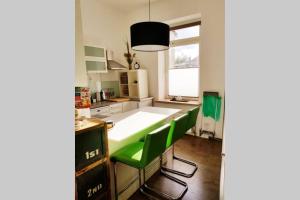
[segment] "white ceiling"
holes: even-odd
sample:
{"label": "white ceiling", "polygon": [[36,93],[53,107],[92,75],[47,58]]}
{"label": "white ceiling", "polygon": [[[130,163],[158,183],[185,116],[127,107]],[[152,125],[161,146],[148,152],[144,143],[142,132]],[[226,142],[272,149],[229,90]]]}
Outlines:
{"label": "white ceiling", "polygon": [[[99,0],[102,2],[125,12],[129,12],[143,5],[148,6],[149,2],[149,0]],[[163,1],[161,0],[151,0],[151,3],[158,1]]]}

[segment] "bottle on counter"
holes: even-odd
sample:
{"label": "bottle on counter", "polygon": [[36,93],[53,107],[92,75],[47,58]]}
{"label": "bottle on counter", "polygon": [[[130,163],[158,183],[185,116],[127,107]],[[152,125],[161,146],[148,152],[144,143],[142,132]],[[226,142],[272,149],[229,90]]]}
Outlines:
{"label": "bottle on counter", "polygon": [[99,102],[101,101],[100,92],[96,92],[96,101]]}
{"label": "bottle on counter", "polygon": [[93,95],[91,94],[90,99],[91,105],[93,102]]}
{"label": "bottle on counter", "polygon": [[96,103],[97,102],[96,99],[96,93],[92,93],[90,99],[91,103]]}
{"label": "bottle on counter", "polygon": [[104,93],[102,89],[101,89],[100,93],[100,97],[101,101],[104,101]]}

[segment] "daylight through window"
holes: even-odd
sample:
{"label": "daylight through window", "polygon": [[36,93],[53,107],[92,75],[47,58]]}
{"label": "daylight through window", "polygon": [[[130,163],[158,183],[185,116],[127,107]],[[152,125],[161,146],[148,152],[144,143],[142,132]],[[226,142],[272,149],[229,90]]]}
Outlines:
{"label": "daylight through window", "polygon": [[199,97],[199,80],[200,70],[199,72],[200,62],[199,58],[200,50],[200,22],[199,22],[188,25],[185,25],[177,27],[171,28],[170,33],[170,48],[168,52],[168,62],[167,81],[168,90],[167,94],[170,96],[197,97]]}

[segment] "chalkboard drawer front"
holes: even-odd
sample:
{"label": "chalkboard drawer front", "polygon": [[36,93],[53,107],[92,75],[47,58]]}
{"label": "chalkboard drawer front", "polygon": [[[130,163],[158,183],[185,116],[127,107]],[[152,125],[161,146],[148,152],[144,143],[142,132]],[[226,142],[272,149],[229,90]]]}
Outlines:
{"label": "chalkboard drawer front", "polygon": [[108,200],[111,198],[108,196],[108,192],[107,192],[103,194],[100,194],[102,195],[98,197],[94,200]]}
{"label": "chalkboard drawer front", "polygon": [[103,127],[91,130],[88,131],[88,132],[76,135],[75,138],[75,167],[76,171],[77,171],[99,160],[105,156],[106,151],[105,146],[104,129]]}
{"label": "chalkboard drawer front", "polygon": [[97,166],[77,177],[76,178],[77,186],[78,200],[90,200],[103,199],[103,194],[107,191],[108,187],[107,182],[108,182],[107,171],[106,163]]}

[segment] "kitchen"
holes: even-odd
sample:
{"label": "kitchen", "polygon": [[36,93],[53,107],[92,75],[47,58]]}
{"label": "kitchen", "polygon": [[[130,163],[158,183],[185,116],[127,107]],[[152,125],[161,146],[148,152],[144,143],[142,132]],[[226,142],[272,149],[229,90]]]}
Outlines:
{"label": "kitchen", "polygon": [[[86,130],[97,127],[102,129],[102,145],[106,150],[102,149],[102,157],[94,150],[96,146],[87,151],[77,151],[84,155],[80,162],[85,162],[83,158],[89,160],[84,164],[76,163],[76,174],[77,186],[76,193],[79,199],[88,199],[85,194],[92,198],[109,199],[147,199],[143,192],[138,192],[140,187],[138,177],[140,177],[135,168],[129,167],[113,160],[115,153],[145,137],[149,133],[155,131],[166,124],[192,110],[198,108],[193,126],[176,145],[175,152],[180,152],[181,156],[198,163],[191,168],[198,176],[205,167],[198,159],[202,155],[213,157],[211,166],[205,166],[214,170],[200,177],[176,178],[175,184],[183,180],[187,184],[180,185],[189,189],[183,191],[178,197],[190,199],[219,199],[222,188],[220,184],[221,158],[223,131],[224,109],[224,1],[209,2],[202,0],[190,0],[188,4],[175,0],[140,1],[76,0],[76,63],[75,89],[76,123],[76,137],[81,135]],[[168,51],[150,52],[133,51],[130,39],[130,26],[135,23],[148,20],[159,21],[169,24],[173,28],[169,34],[173,45],[187,45],[186,51],[193,55],[191,64],[196,61],[196,67],[191,67],[183,73],[181,65],[176,73],[165,67],[167,62],[172,54],[166,55]],[[173,147],[167,149],[161,157],[157,157],[146,166],[143,178],[152,181],[153,177],[157,177],[161,162],[168,165],[176,161],[172,160]],[[92,180],[90,186],[88,182],[98,176],[84,176],[96,166],[100,166],[100,162],[107,165],[106,171],[107,177],[98,189]],[[216,99],[215,111],[212,115],[201,108],[204,98],[202,94],[209,94]],[[197,29],[196,34],[190,38],[180,38],[176,41],[177,36],[172,34],[177,31],[180,37],[181,31],[187,29]],[[203,186],[201,195],[197,193],[199,185],[191,183],[195,181],[203,182],[206,176],[215,176],[208,182],[218,182],[215,184],[211,183]],[[181,189],[174,190],[164,185],[166,192],[176,196]],[[76,155],[78,146],[84,145],[82,141],[89,141],[81,138],[76,141]],[[100,195],[103,184],[106,191],[105,197]],[[198,145],[205,146],[204,150],[195,149]],[[86,191],[95,187],[93,195]],[[181,164],[174,164],[175,168],[181,168]],[[184,168],[190,169],[190,166],[183,164]],[[185,149],[193,156],[186,154]],[[199,49],[201,40],[201,54]],[[210,155],[210,151],[217,152]],[[214,191],[209,190],[212,186]]]}

